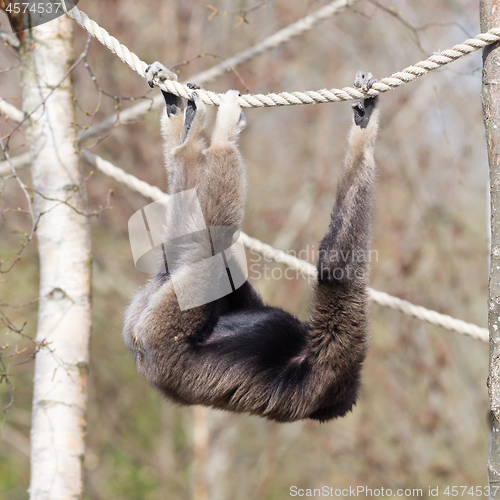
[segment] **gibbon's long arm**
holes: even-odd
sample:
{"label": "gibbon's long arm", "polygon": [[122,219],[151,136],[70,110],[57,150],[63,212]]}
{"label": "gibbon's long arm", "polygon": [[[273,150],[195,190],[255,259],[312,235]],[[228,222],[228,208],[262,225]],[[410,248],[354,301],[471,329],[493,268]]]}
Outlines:
{"label": "gibbon's long arm", "polygon": [[[378,125],[377,98],[364,100],[354,106],[354,122],[349,135],[347,152],[329,230],[321,242],[318,263],[318,278],[309,322],[302,322],[287,312],[264,304],[259,294],[248,282],[225,297],[202,306],[181,310],[172,283],[172,276],[181,281],[189,269],[189,263],[206,251],[194,242],[183,246],[185,264],[157,275],[135,295],[125,314],[124,338],[140,373],[148,382],[174,401],[185,404],[199,404],[237,412],[247,412],[281,422],[310,418],[322,421],[345,415],[355,404],[360,383],[360,371],[367,351],[368,309],[367,288],[370,217],[375,167],[373,154]],[[210,145],[208,149],[200,136],[205,120],[205,105],[195,97],[184,106],[179,98],[165,92],[166,110],[162,118],[166,165],[170,194],[196,188],[206,226],[240,227],[244,213],[246,182],[245,168],[236,145],[236,139],[245,124],[238,102],[238,92],[228,91],[220,104]],[[158,62],[147,69],[149,79],[167,77],[169,72]],[[354,85],[368,90],[374,81],[372,75],[359,72]]]}

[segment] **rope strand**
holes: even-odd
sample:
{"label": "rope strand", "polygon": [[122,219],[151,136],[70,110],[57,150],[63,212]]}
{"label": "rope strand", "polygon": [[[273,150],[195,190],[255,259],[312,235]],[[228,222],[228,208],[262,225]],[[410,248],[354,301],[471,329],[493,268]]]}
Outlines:
{"label": "rope strand", "polygon": [[[500,40],[500,29],[495,28],[420,62],[376,83],[367,94],[350,87],[339,89],[273,94],[246,95],[240,98],[241,107],[279,106],[322,102],[335,102],[377,95],[412,81],[429,72],[490,44]],[[372,301],[382,306],[396,310],[423,321],[487,342],[489,334],[487,329],[451,317],[370,288],[369,296]],[[65,12],[81,26],[130,66],[135,71],[144,77],[147,64],[98,25],[75,7],[68,12],[62,0]],[[166,196],[160,189],[136,178],[98,156],[83,149],[83,157],[86,162],[109,177],[152,200],[157,200]],[[241,232],[245,246],[267,258],[280,263],[299,272],[308,277],[315,278],[317,273],[314,265],[274,248]],[[315,24],[348,4],[347,0],[337,0],[314,14],[277,33],[276,46],[310,28]],[[191,96],[191,89],[172,81],[166,81],[161,88],[186,98]],[[272,36],[248,50],[248,58],[273,47]],[[1,111],[9,114],[14,121],[21,121],[22,112],[4,101],[0,103]],[[207,104],[216,105],[220,102],[220,94],[197,90],[198,94],[210,100]],[[22,155],[16,159],[20,168],[28,163],[26,155]],[[310,17],[309,22],[299,25]],[[210,79],[209,69],[206,81]],[[245,55],[245,51],[237,56]]]}
{"label": "rope strand", "polygon": [[[399,311],[405,314],[420,320],[488,343],[489,334],[487,329],[434,311],[379,291],[369,288],[369,298],[374,302],[384,307]],[[150,185],[100,157],[83,149],[83,158],[90,165],[121,184],[153,201],[164,199],[169,196],[157,187]],[[314,265],[264,243],[257,239],[240,232],[244,246],[250,250],[256,252],[265,258],[274,261],[294,270],[303,276],[313,279],[317,279],[317,271]]]}
{"label": "rope strand", "polygon": [[[500,40],[500,28],[494,28],[485,33],[479,34],[475,37],[444,51],[432,55],[425,60],[421,61],[375,83],[370,90],[366,93],[352,87],[347,87],[340,89],[325,89],[303,92],[299,91],[263,94],[248,94],[240,96],[239,101],[242,108],[283,106],[346,101],[372,97],[391,90],[410,82],[432,71]],[[63,7],[68,16],[98,40],[141,76],[145,78],[145,71],[148,65],[75,6],[69,12],[62,0]],[[187,99],[191,99],[193,90],[178,82],[169,80],[162,82],[153,82],[161,89]],[[212,106],[219,106],[221,94],[201,89],[197,89],[196,94],[206,104]],[[349,4],[346,0],[338,0],[319,10],[326,9],[322,16],[327,17]],[[302,32],[295,23],[284,30],[291,30],[288,34],[282,32],[280,36],[285,37],[298,30],[299,34],[315,24],[314,19],[308,25],[306,21]],[[320,21],[324,18],[318,15]]]}

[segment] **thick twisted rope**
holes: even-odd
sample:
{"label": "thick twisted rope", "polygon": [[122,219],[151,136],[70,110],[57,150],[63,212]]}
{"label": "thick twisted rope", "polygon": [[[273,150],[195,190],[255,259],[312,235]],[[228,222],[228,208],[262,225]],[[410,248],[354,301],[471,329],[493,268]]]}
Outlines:
{"label": "thick twisted rope", "polygon": [[[197,81],[204,83],[211,81],[228,68],[245,63],[266,51],[270,50],[311,29],[319,23],[337,13],[348,5],[352,4],[357,0],[335,0],[312,14],[292,24],[246,50],[226,60],[221,64],[204,72],[198,76]],[[148,65],[99,25],[76,7],[68,11],[63,0],[63,8],[68,16],[99,41],[141,76],[145,78],[145,71]],[[184,85],[178,84],[189,93],[184,93],[182,97],[189,97],[193,91]]]}
{"label": "thick twisted rope", "polygon": [[[231,69],[243,64],[260,55],[281,45],[311,29],[321,22],[341,11],[348,5],[354,5],[358,0],[335,0],[317,11],[295,22],[271,35],[254,45],[234,55],[209,69],[194,76],[192,80],[200,84],[204,84],[213,80]],[[81,142],[105,133],[118,123],[126,123],[139,120],[152,111],[163,107],[165,101],[159,93],[152,101],[142,102],[112,115],[89,128],[78,132],[78,138]],[[5,101],[0,99],[0,114],[19,123],[24,117],[24,113]],[[13,166],[17,169],[29,167],[31,159],[28,152],[11,159]],[[11,171],[11,166],[9,162],[3,160],[0,164],[0,176],[10,175]],[[109,39],[108,44],[119,44],[118,40],[108,35]],[[120,48],[123,53],[129,50],[120,44]],[[98,25],[89,20],[89,25],[94,26],[100,29]],[[80,11],[79,11],[80,16],[87,16]],[[73,13],[73,8],[69,14],[70,18]],[[103,44],[107,46],[103,39]]]}
{"label": "thick twisted rope", "polygon": [[[384,307],[399,311],[415,318],[473,338],[488,343],[489,334],[487,329],[451,317],[425,308],[382,292],[369,288],[369,298],[374,302]],[[91,166],[121,184],[153,201],[163,199],[168,195],[158,188],[147,183],[126,172],[100,157],[83,149],[83,158]],[[245,247],[260,254],[266,259],[280,263],[298,272],[299,275],[313,279],[317,279],[317,271],[314,265],[264,243],[241,232],[242,241]]]}
{"label": "thick twisted rope", "polygon": [[[435,55],[388,78],[381,80],[367,95],[376,95],[413,80],[432,70],[499,40],[500,30],[496,29],[480,35],[448,50]],[[455,332],[467,335],[479,340],[488,341],[488,330],[416,305],[385,293],[369,289],[369,295],[371,300],[385,307],[400,311],[408,315]],[[347,1],[332,2],[324,8],[277,33],[234,57],[234,64],[239,64],[300,34],[347,5]],[[86,162],[109,177],[152,200],[158,200],[166,196],[159,188],[152,186],[88,151],[84,151],[83,155]],[[116,54],[133,69],[143,76],[146,64],[75,7],[68,15]],[[316,278],[317,272],[315,266],[242,233],[244,245],[266,258],[283,264],[310,278]],[[349,87],[341,90],[321,91],[313,94],[328,95],[324,92],[333,92],[337,101],[363,97],[363,93]],[[0,103],[3,112],[16,121],[20,121],[24,114],[4,101]],[[205,82],[221,74],[221,64],[203,73]],[[284,102],[255,104],[256,106],[297,104],[309,102]],[[17,158],[20,167],[25,166],[29,160],[24,154]],[[335,94],[344,91],[354,91],[354,98]],[[190,89],[181,85],[186,93],[180,94],[190,98]],[[271,94],[263,97],[280,96],[285,94]],[[284,95],[308,94],[312,93],[294,93]],[[380,83],[387,86],[383,88],[378,88]],[[326,100],[314,101],[315,102],[333,102]],[[248,103],[242,107],[252,107]],[[260,96],[244,96],[256,98]]]}
{"label": "thick twisted rope", "polygon": [[[493,28],[486,33],[482,33],[473,38],[444,51],[434,54],[425,60],[419,62],[375,83],[367,93],[351,87],[346,87],[342,89],[323,89],[315,91],[297,92],[287,92],[264,94],[247,94],[239,97],[240,106],[244,108],[295,105],[346,101],[376,96],[410,82],[432,71],[500,40],[500,28]],[[145,78],[145,71],[148,65],[111,35],[76,7],[68,11],[62,2],[67,15],[109,49],[141,76]],[[193,90],[178,82],[172,80],[158,81],[153,82],[161,89],[184,98],[191,99]],[[198,89],[196,93],[205,104],[215,106],[220,104],[221,95],[215,92]],[[333,9],[334,2],[324,8]],[[347,3],[339,0],[344,7]]]}
{"label": "thick twisted rope", "polygon": [[[192,81],[202,86],[233,69],[261,55],[267,51],[274,49],[311,29],[322,21],[343,10],[346,6],[355,4],[358,0],[336,0],[312,14],[301,19],[265,38],[256,44],[236,54],[214,66],[193,76]],[[151,111],[162,109],[165,101],[160,93],[150,101],[144,101],[112,115],[86,130],[81,130],[78,135],[81,142],[105,133],[118,123],[126,123],[141,119]]]}
{"label": "thick twisted rope", "polygon": [[488,343],[489,335],[488,329],[460,320],[414,304],[410,302],[390,295],[384,292],[377,291],[370,288],[369,293],[371,299],[381,306],[396,310],[420,320],[442,327],[448,330],[457,332],[474,338]]}

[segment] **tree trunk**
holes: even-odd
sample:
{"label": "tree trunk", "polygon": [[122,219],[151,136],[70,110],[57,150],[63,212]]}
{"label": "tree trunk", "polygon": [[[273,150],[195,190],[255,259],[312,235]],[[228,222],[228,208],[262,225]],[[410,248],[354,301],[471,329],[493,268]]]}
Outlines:
{"label": "tree trunk", "polygon": [[82,168],[78,155],[71,81],[68,72],[73,59],[72,22],[64,16],[24,33],[23,53],[29,56],[22,73],[23,105],[25,113],[33,112],[27,131],[27,141],[32,164],[32,178],[35,194],[34,199],[36,215],[40,217],[37,232],[40,261],[40,297],[37,336],[38,341],[46,340],[50,345],[36,354],[31,439],[31,473],[30,498],[38,500],[79,499],[83,497],[82,465],[84,454],[85,419],[87,399],[87,381],[89,337],[91,329],[91,256],[89,222],[87,217],[76,212],[87,212],[87,203]]}
{"label": "tree trunk", "polygon": [[[490,368],[488,383],[492,427],[490,456],[488,462],[488,470],[489,482],[492,489],[492,498],[500,499],[500,442],[500,84],[500,46],[496,44],[485,47],[483,55],[483,80],[482,93],[483,115],[486,133],[490,178],[491,212],[491,243],[489,293],[489,316],[488,320],[490,337]],[[483,33],[493,27],[500,26],[500,11],[497,7],[497,0],[480,0],[480,13],[481,29]]]}
{"label": "tree trunk", "polygon": [[194,431],[193,435],[194,453],[194,500],[208,500],[207,467],[209,451],[209,437],[208,408],[198,405],[194,407]]}

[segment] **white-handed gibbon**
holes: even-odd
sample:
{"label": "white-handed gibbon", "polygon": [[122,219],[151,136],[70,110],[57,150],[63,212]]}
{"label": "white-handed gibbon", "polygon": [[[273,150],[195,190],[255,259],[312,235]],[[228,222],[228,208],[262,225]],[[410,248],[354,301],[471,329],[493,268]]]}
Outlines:
{"label": "white-handed gibbon", "polygon": [[[349,134],[347,151],[329,229],[320,246],[317,266],[318,272],[309,321],[303,322],[284,310],[266,305],[256,290],[247,282],[228,295],[201,306],[181,311],[172,282],[173,273],[182,278],[183,266],[161,272],[136,294],[125,313],[124,339],[142,377],[173,401],[187,405],[198,404],[236,412],[245,412],[281,422],[289,422],[307,418],[323,421],[345,415],[355,405],[360,385],[360,373],[367,349],[368,325],[368,299],[367,295],[370,219],[375,171],[374,147],[378,126],[377,97],[365,99],[353,105],[354,121]],[[222,98],[209,148],[200,137],[206,109],[195,93],[185,106],[180,98],[163,91],[166,107],[161,119],[170,194],[195,188],[207,227],[224,226],[239,228],[243,220],[246,188],[245,168],[235,142],[245,123],[236,91],[229,91]],[[172,74],[158,62],[147,69],[148,80],[169,78]],[[354,85],[367,91],[375,81],[370,73],[358,72]],[[196,243],[183,247],[186,251],[196,253]],[[184,266],[189,267],[190,258],[186,258]]]}

